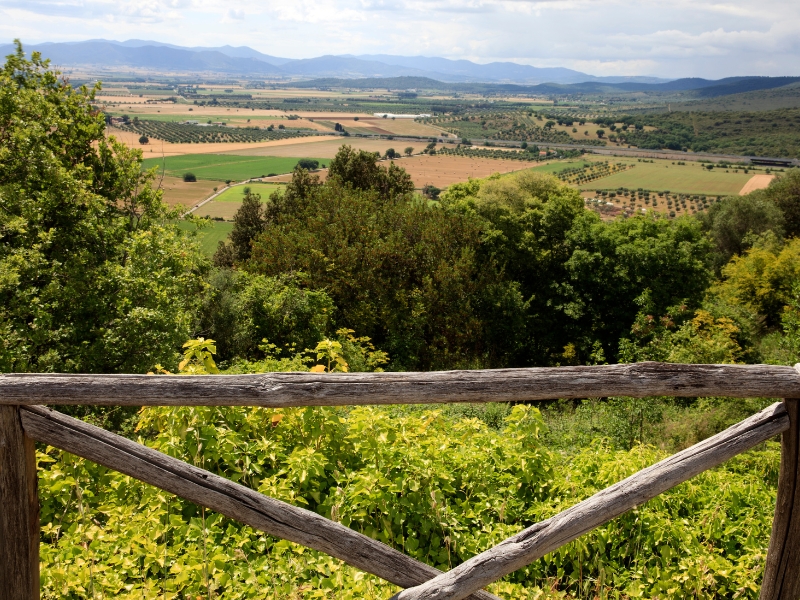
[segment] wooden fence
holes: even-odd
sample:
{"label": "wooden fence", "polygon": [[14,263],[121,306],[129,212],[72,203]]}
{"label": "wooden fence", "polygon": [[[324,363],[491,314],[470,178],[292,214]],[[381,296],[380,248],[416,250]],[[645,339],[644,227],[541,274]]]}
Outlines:
{"label": "wooden fence", "polygon": [[[800,367],[753,365],[688,365],[640,363],[629,365],[410,373],[279,373],[227,376],[61,375],[0,374],[0,600],[31,600],[39,597],[39,515],[34,441],[42,442],[101,464],[268,533],[328,554],[403,588],[394,600],[496,599],[482,588],[690,478],[782,433],[782,451],[777,501],[760,597],[764,600],[800,600]],[[612,396],[641,397],[662,395],[687,397],[710,396],[785,398],[764,410],[714,436],[649,467],[443,573],[392,548],[319,515],[266,496],[214,474],[41,405],[264,406],[268,407],[459,402],[510,402]]]}

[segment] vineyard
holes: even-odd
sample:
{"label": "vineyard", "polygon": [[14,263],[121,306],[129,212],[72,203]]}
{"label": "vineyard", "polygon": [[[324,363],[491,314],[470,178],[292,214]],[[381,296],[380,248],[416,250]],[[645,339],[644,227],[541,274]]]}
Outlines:
{"label": "vineyard", "polygon": [[[539,118],[528,112],[501,112],[445,118],[439,118],[419,119],[420,122],[437,125],[460,137],[472,139],[484,139],[488,138],[500,140],[573,144],[577,142],[566,131],[554,129],[546,123],[536,122]],[[588,138],[579,142],[583,145],[605,146],[606,142],[598,139]]]}
{"label": "vineyard", "polygon": [[555,173],[558,178],[566,183],[577,184],[584,184],[617,173],[633,168],[636,165],[621,163],[609,163],[607,160],[602,162],[586,163],[581,167],[571,167]]}
{"label": "vineyard", "polygon": [[117,125],[120,129],[148,137],[172,143],[229,143],[254,142],[303,137],[311,135],[311,130],[290,129],[278,129],[251,127],[231,127],[215,125],[201,125],[145,120],[135,120]]}

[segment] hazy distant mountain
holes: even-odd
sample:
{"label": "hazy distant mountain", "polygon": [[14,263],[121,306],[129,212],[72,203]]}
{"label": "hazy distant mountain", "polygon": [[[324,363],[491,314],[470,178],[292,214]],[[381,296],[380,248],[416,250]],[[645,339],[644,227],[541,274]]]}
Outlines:
{"label": "hazy distant mountain", "polygon": [[418,56],[413,57],[380,54],[353,56],[356,58],[415,69],[421,71],[436,72],[449,76],[457,76],[463,81],[528,83],[532,84],[548,82],[569,84],[590,81],[603,81],[609,83],[631,82],[646,83],[656,83],[665,82],[670,80],[651,77],[606,77],[600,78],[566,68],[541,68],[509,62],[494,62],[486,64],[479,64],[466,60],[452,60],[443,58]]}
{"label": "hazy distant mountain", "polygon": [[[55,65],[63,67],[70,66],[89,66],[98,68],[121,67],[139,68],[163,71],[199,72],[223,73],[241,75],[279,75],[283,74],[280,68],[261,60],[250,58],[231,57],[215,50],[187,50],[164,45],[128,46],[119,43],[100,40],[74,43],[53,43],[38,45],[24,46],[26,52],[39,51]],[[6,55],[14,50],[13,45],[0,46],[0,53]]]}
{"label": "hazy distant mountain", "polygon": [[[383,54],[354,56],[350,55],[337,56],[329,55],[307,59],[293,59],[270,56],[245,46],[199,47],[188,48],[154,41],[133,39],[122,42],[98,39],[78,42],[48,43],[25,47],[26,51],[38,50],[59,67],[132,68],[164,72],[209,73],[224,75],[262,77],[290,80],[304,79],[349,80],[348,86],[364,79],[394,81],[396,85],[385,83],[384,87],[396,87],[400,80],[434,80],[438,85],[485,84],[487,89],[546,94],[587,94],[641,91],[656,92],[692,91],[696,97],[711,97],[779,87],[794,83],[798,78],[764,77],[733,77],[715,81],[698,78],[669,80],[652,77],[598,77],[565,68],[541,68],[509,62],[478,64],[471,61],[419,56],[409,57]],[[13,51],[13,44],[0,46],[0,53],[7,54]],[[311,81],[310,86],[330,84]]]}
{"label": "hazy distant mountain", "polygon": [[[29,50],[40,50],[56,64],[62,66],[129,67],[168,71],[191,71],[238,75],[301,77],[328,77],[347,78],[412,76],[427,77],[447,82],[458,82],[569,83],[604,80],[581,72],[563,68],[540,68],[508,62],[499,62],[481,65],[465,60],[454,60],[432,57],[406,57],[387,55],[343,56],[325,56],[307,59],[291,59],[267,55],[248,47],[183,47],[155,41],[134,39],[121,42],[96,39],[79,42],[51,43],[25,47]],[[14,48],[10,45],[0,46],[0,52],[8,53]],[[652,80],[652,78],[612,78],[618,80]]]}
{"label": "hazy distant mountain", "polygon": [[235,58],[253,58],[277,66],[292,61],[293,59],[270,56],[245,46],[234,47],[229,45],[218,47],[185,47],[149,40],[141,40],[133,39],[122,42],[118,42],[109,40],[100,39],[96,40],[87,40],[90,42],[104,42],[131,48],[138,48],[149,46],[165,47],[182,50],[197,51],[208,51],[219,52],[227,56]]}

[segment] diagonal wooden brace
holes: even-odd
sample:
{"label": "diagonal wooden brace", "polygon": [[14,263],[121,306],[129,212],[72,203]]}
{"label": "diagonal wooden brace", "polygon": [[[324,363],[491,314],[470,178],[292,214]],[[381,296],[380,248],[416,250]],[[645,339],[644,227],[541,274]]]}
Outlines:
{"label": "diagonal wooden brace", "polygon": [[[274,536],[292,541],[328,554],[401,587],[412,587],[433,578],[441,572],[381,543],[310,511],[293,506],[261,494],[234,482],[97,427],[43,407],[29,406],[19,410],[26,435],[33,439],[77,455],[140,480]],[[500,600],[495,596],[484,591],[477,591],[469,597],[478,600]]]}
{"label": "diagonal wooden brace", "polygon": [[404,590],[394,596],[391,600],[458,600],[557,549],[584,534],[704,471],[710,469],[788,429],[789,418],[783,403],[777,403],[716,435],[665,459],[604,490],[551,518],[536,524],[441,575],[417,587]]}

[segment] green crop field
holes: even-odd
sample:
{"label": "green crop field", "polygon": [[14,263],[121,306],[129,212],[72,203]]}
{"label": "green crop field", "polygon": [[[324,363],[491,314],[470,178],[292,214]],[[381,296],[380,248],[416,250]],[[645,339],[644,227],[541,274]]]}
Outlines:
{"label": "green crop field", "polygon": [[634,168],[589,182],[579,187],[583,190],[614,189],[621,187],[632,189],[667,190],[674,192],[689,194],[733,195],[738,193],[754,173],[745,174],[740,168],[738,174],[732,169],[715,168],[709,172],[702,163],[689,162],[685,165],[675,165],[668,161],[656,161],[652,163],[618,160],[615,162],[635,164]]}
{"label": "green crop field", "polygon": [[273,184],[251,183],[246,185],[237,185],[225,190],[218,196],[208,203],[196,210],[195,214],[200,217],[221,218],[227,221],[232,220],[235,214],[241,207],[245,188],[250,188],[252,192],[259,194],[263,203],[268,202],[271,194],[276,191],[282,192],[285,188],[285,184]]}
{"label": "green crop field", "polygon": [[235,186],[225,190],[211,202],[228,203],[241,203],[243,199],[245,187],[249,187],[254,193],[260,194],[263,202],[266,202],[269,196],[276,190],[283,190],[286,184],[260,183],[251,183],[253,184]]}
{"label": "green crop field", "polygon": [[574,160],[568,160],[552,162],[535,167],[532,170],[543,173],[552,174],[557,173],[567,168],[579,168],[586,164],[589,164],[589,161],[582,159],[578,159]]}
{"label": "green crop field", "polygon": [[[228,222],[212,221],[210,225],[202,229],[197,233],[200,240],[200,245],[202,250],[206,255],[211,256],[216,250],[219,242],[226,240],[233,227],[233,223]],[[187,231],[195,231],[195,225],[188,221],[180,221],[178,224],[181,229]]]}
{"label": "green crop field", "polygon": [[[276,174],[291,173],[300,158],[294,157],[262,157],[210,154],[193,154],[170,157],[147,159],[143,161],[143,169],[158,167],[161,171],[162,165],[167,176],[181,177],[188,172],[195,174],[198,179],[222,181],[230,180],[238,181]],[[331,160],[317,158],[321,166],[327,166]]]}

